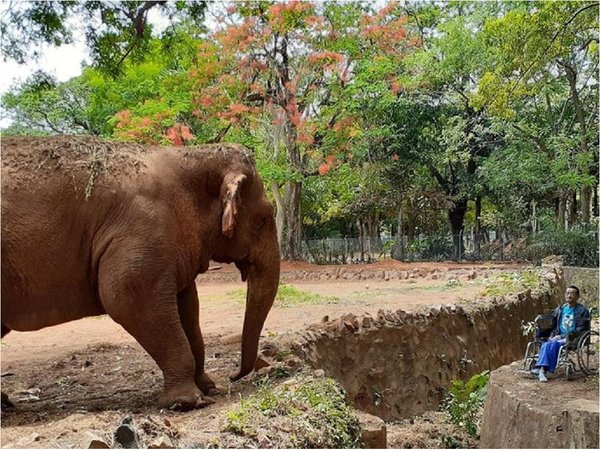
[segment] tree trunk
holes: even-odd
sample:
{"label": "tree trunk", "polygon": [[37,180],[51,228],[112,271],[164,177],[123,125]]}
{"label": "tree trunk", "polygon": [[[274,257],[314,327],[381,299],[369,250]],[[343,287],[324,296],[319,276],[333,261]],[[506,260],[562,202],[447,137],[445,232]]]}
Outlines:
{"label": "tree trunk", "polygon": [[559,197],[558,212],[557,220],[559,228],[563,230],[565,229],[566,211],[566,197]]}
{"label": "tree trunk", "polygon": [[302,186],[302,182],[289,182],[288,187],[285,222],[284,245],[281,251],[285,260],[296,261],[302,260],[301,244],[302,230],[301,226],[300,205]]}
{"label": "tree trunk", "polygon": [[[558,62],[565,70],[565,74],[568,81],[572,100],[579,126],[580,140],[580,150],[583,155],[588,151],[588,129],[585,117],[584,107],[580,99],[577,87],[577,73],[575,68],[569,64],[564,62]],[[590,219],[590,187],[584,186],[581,191],[581,209],[582,213],[581,217],[584,224],[588,224]],[[583,167],[583,175],[589,175],[590,172],[589,167]],[[572,221],[571,226],[575,223]]]}
{"label": "tree trunk", "polygon": [[600,214],[599,194],[598,189],[599,191],[599,186],[596,186],[593,193],[593,212],[595,217],[598,217]]}
{"label": "tree trunk", "polygon": [[591,192],[591,188],[588,186],[583,186],[580,191],[581,213],[581,219],[583,224],[588,224],[590,221],[590,210]]}
{"label": "tree trunk", "polygon": [[477,196],[475,204],[476,211],[475,212],[475,226],[474,247],[474,251],[477,256],[480,254],[480,250],[481,228],[481,220],[482,200],[481,196]]}
{"label": "tree trunk", "polygon": [[568,209],[567,207],[568,215],[568,229],[572,229],[576,224],[577,220],[577,194],[573,193],[568,201]]}
{"label": "tree trunk", "polygon": [[464,254],[464,246],[462,233],[464,228],[464,219],[467,209],[467,199],[462,199],[460,200],[454,201],[454,206],[449,210],[448,215],[451,226],[453,238],[453,257],[456,261]]}
{"label": "tree trunk", "polygon": [[414,240],[415,236],[415,216],[413,204],[414,200],[412,198],[410,199],[409,200],[409,209],[407,223],[407,231],[406,229],[408,243],[412,242]]}
{"label": "tree trunk", "polygon": [[531,201],[532,211],[532,218],[531,222],[532,226],[532,234],[536,234],[538,230],[537,209],[537,202],[534,200]]}

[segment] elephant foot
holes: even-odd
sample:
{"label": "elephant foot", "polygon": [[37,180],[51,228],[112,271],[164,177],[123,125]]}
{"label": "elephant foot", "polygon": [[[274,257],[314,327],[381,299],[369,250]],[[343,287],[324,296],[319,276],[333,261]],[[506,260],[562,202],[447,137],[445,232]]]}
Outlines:
{"label": "elephant foot", "polygon": [[194,409],[202,408],[215,403],[215,400],[210,397],[203,395],[201,391],[195,386],[192,389],[183,387],[177,387],[166,390],[160,395],[159,403],[161,407],[176,411],[188,411]]}
{"label": "elephant foot", "polygon": [[15,407],[14,403],[10,400],[8,396],[5,392],[1,392],[1,409],[4,410],[8,409],[15,408]]}
{"label": "elephant foot", "polygon": [[214,396],[220,394],[220,390],[216,386],[215,382],[205,373],[200,374],[202,375],[196,377],[196,384],[203,394],[209,396]]}

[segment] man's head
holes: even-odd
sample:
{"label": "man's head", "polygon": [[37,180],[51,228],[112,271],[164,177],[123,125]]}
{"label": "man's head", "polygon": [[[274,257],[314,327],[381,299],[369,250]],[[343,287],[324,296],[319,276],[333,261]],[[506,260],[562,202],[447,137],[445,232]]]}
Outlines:
{"label": "man's head", "polygon": [[580,292],[578,287],[573,285],[571,285],[566,288],[565,298],[567,302],[570,306],[572,306],[576,305],[578,301],[580,296]]}

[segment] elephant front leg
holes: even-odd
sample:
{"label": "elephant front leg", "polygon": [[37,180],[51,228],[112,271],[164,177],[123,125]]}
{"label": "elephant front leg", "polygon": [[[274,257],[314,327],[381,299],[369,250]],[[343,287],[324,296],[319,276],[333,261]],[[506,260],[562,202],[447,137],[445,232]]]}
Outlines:
{"label": "elephant front leg", "polygon": [[[195,381],[196,365],[187,337],[180,321],[174,284],[165,279],[157,278],[146,284],[142,284],[124,274],[116,277],[108,269],[102,272],[102,266],[99,279],[101,300],[108,314],[137,340],[156,362],[162,371],[164,379],[164,389],[159,399],[161,407],[184,410],[202,407],[215,402],[209,398],[205,398],[197,386]],[[104,267],[112,268],[119,265],[106,264]]]}
{"label": "elephant front leg", "polygon": [[199,318],[199,304],[196,286],[194,281],[185,289],[178,294],[178,306],[180,319],[196,363],[195,378],[196,384],[205,395],[215,395],[219,393],[213,380],[205,373],[205,349],[200,327]]}

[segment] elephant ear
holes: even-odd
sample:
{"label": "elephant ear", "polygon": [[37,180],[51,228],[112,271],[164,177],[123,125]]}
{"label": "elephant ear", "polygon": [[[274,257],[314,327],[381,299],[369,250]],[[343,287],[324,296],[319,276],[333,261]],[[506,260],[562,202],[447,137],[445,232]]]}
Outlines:
{"label": "elephant ear", "polygon": [[242,174],[228,174],[223,181],[222,196],[223,207],[222,224],[222,234],[228,238],[232,238],[234,233],[236,217],[240,204],[240,195],[239,193],[240,187],[246,178],[246,175]]}

